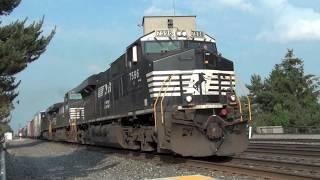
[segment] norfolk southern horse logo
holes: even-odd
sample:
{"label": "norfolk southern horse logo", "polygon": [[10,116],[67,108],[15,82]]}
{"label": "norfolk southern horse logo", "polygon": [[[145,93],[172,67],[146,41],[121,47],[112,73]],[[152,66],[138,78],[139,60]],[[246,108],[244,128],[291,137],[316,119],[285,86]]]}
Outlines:
{"label": "norfolk southern horse logo", "polygon": [[193,73],[191,76],[187,75],[191,78],[190,79],[188,83],[188,87],[184,89],[187,91],[185,92],[186,94],[199,95],[203,95],[207,94],[210,87],[212,75],[212,73],[203,71],[205,72],[201,72]]}
{"label": "norfolk southern horse logo", "polygon": [[193,86],[193,88],[197,90],[199,93],[201,89],[201,85],[204,81],[206,84],[207,80],[205,77],[205,74],[204,73],[200,73],[199,75],[198,73],[199,77],[198,82],[197,80]]}

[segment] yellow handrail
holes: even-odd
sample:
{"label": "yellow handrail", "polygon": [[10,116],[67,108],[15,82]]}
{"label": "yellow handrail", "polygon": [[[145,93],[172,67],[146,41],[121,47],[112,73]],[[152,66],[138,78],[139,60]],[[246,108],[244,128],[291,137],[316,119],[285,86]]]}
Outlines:
{"label": "yellow handrail", "polygon": [[164,95],[161,100],[160,104],[161,112],[161,119],[162,125],[164,123],[163,110],[163,101],[165,97],[165,95],[167,91],[169,86],[172,79],[171,76],[170,76],[167,86],[164,92]]}
{"label": "yellow handrail", "polygon": [[249,96],[245,96],[247,97],[248,105],[249,117],[249,121],[253,120],[252,119],[252,115],[251,112],[252,114],[251,109],[251,102]]}
{"label": "yellow handrail", "polygon": [[154,122],[155,132],[157,132],[157,121],[156,110],[156,106],[159,99],[161,95],[162,90],[167,80],[171,79],[171,75],[166,79],[164,80],[162,84],[159,92],[154,104],[153,110],[154,112]]}
{"label": "yellow handrail", "polygon": [[[248,103],[248,108],[249,118],[248,116],[250,122],[252,119],[251,104],[251,102],[249,96],[246,96]],[[239,109],[241,115],[240,117],[242,122],[243,120],[242,111],[242,107],[240,98],[236,98],[238,99]],[[232,78],[230,74],[229,78],[230,82],[231,90],[235,92],[233,88],[232,82]]]}
{"label": "yellow handrail", "polygon": [[51,140],[52,134],[52,125],[50,120],[49,122],[48,135],[48,136]]}
{"label": "yellow handrail", "polygon": [[242,107],[240,98],[236,98],[238,99],[239,108],[240,114],[240,120],[242,123],[243,119],[242,112]]}

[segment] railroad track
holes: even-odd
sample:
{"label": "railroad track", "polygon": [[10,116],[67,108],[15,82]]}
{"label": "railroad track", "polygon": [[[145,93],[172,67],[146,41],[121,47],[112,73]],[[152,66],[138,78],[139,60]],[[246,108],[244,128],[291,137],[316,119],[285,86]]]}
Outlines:
{"label": "railroad track", "polygon": [[320,158],[320,145],[316,145],[298,144],[289,144],[269,143],[250,143],[248,149],[245,151],[248,153],[255,153],[272,154],[276,154],[289,155],[311,157],[316,157]]}
{"label": "railroad track", "polygon": [[196,168],[201,168],[206,170],[221,171],[226,172],[233,175],[237,175],[251,177],[257,179],[320,179],[320,174],[319,167],[312,166],[308,165],[303,165],[291,163],[279,162],[275,162],[267,160],[255,159],[234,158],[228,162],[216,162],[200,160],[188,160],[190,166]]}
{"label": "railroad track", "polygon": [[[124,155],[137,160],[149,161],[153,161],[158,164],[176,164],[182,168],[187,168],[191,170],[201,171],[208,172],[221,172],[224,174],[228,175],[246,177],[256,179],[320,179],[320,163],[314,162],[303,162],[303,159],[299,158],[299,162],[293,161],[289,161],[289,159],[283,158],[281,160],[278,158],[257,157],[258,156],[250,157],[239,156],[231,158],[212,157],[208,158],[186,158],[178,157],[170,155],[162,155],[151,153],[144,153],[133,151],[121,150],[120,155],[122,156]],[[117,149],[115,153],[120,153]]]}
{"label": "railroad track", "polygon": [[233,158],[251,159],[264,161],[277,162],[283,162],[296,164],[308,166],[320,167],[320,158],[300,157],[290,155],[274,154],[269,154],[251,153],[246,152]]}
{"label": "railroad track", "polygon": [[[320,179],[320,160],[312,162],[312,158],[305,162],[306,158],[298,158],[291,155],[287,157],[280,154],[274,154],[264,155],[247,152],[241,155],[232,158],[228,157],[191,158],[184,158],[182,157],[164,154],[147,153],[143,152],[127,150],[88,145],[80,145],[72,143],[69,145],[85,147],[88,151],[99,151],[103,153],[109,153],[136,160],[148,162],[152,161],[152,162],[160,165],[175,164],[181,169],[185,169],[186,168],[197,172],[202,171],[207,173],[210,172],[215,172],[222,173],[226,175],[245,177],[249,179],[288,179],[292,180],[299,179]],[[290,157],[295,159],[291,160],[290,161]]]}
{"label": "railroad track", "polygon": [[261,142],[265,143],[272,142],[289,143],[293,143],[308,144],[318,144],[319,146],[320,142],[320,139],[277,139],[273,138],[275,139],[269,138],[261,138],[257,139],[250,139],[250,142],[254,143],[257,142],[257,143]]}

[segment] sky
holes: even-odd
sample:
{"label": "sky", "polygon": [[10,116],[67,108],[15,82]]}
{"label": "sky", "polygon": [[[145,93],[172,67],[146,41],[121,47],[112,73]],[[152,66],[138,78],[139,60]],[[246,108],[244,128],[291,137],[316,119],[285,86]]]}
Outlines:
{"label": "sky", "polygon": [[57,102],[63,101],[63,97],[66,92],[79,84],[90,75],[103,71],[108,68],[109,64],[123,53],[128,45],[142,35],[142,29],[138,26],[141,22],[144,15],[174,15],[197,15],[197,29],[203,31],[212,36],[217,40],[218,49],[225,57],[234,61],[236,74],[240,85],[248,84],[252,74],[260,74],[263,78],[267,77],[276,63],[280,63],[288,48],[293,49],[296,56],[303,59],[306,73],[320,76],[320,62],[319,58],[320,48],[320,0],[174,0],[133,0],[127,1],[107,0],[22,0],[21,4],[9,16],[1,17],[2,25],[18,20],[22,20],[26,18],[28,23],[41,20],[44,16],[43,35],[47,35],[52,29],[56,28],[56,34],[43,55],[36,61],[28,65],[26,69],[17,75],[17,79],[22,81],[18,89],[19,93],[19,104],[15,103],[15,107],[10,124],[14,130],[24,126],[31,120],[35,113],[44,110],[51,105]]}

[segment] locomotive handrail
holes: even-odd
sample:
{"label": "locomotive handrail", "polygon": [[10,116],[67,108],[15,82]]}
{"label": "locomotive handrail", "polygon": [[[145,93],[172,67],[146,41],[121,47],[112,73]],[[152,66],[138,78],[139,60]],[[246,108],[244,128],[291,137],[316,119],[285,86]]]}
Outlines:
{"label": "locomotive handrail", "polygon": [[[247,102],[249,104],[244,104],[248,106],[248,121],[252,121],[252,115],[251,106],[251,102],[249,96],[246,96]],[[240,98],[236,98],[238,99],[239,109],[241,115],[240,116],[242,122],[243,120],[243,116],[241,100]]]}
{"label": "locomotive handrail", "polygon": [[[71,119],[71,123],[70,124],[71,128],[70,132],[71,130],[71,136],[76,136],[74,137],[76,141],[78,140],[77,135],[77,118],[74,119]],[[74,134],[75,135],[72,134],[73,132]],[[80,113],[81,115],[81,110]]]}
{"label": "locomotive handrail", "polygon": [[[251,102],[249,96],[246,96],[248,108],[248,116],[250,122],[252,119],[251,104]],[[236,98],[238,99],[239,107],[240,115],[241,113],[240,117],[241,123],[243,120],[242,111],[242,107],[240,98]],[[235,91],[232,84],[232,79],[231,74],[229,77],[231,90],[234,92],[235,92]]]}
{"label": "locomotive handrail", "polygon": [[249,119],[250,122],[252,119],[251,105],[251,102],[249,96],[245,96],[247,97],[248,105]]}
{"label": "locomotive handrail", "polygon": [[157,124],[156,109],[157,103],[159,99],[159,98],[161,95],[162,90],[166,82],[166,81],[171,79],[172,75],[169,75],[169,77],[163,81],[162,85],[161,86],[160,90],[153,106],[155,107],[153,107],[154,115],[154,122],[155,132],[157,132]]}
{"label": "locomotive handrail", "polygon": [[164,123],[163,112],[163,101],[165,97],[165,95],[167,91],[169,86],[172,79],[171,77],[173,76],[168,76],[170,77],[166,88],[164,92],[164,96],[162,98],[160,102],[161,115],[161,119],[162,125]]}
{"label": "locomotive handrail", "polygon": [[[240,118],[240,122],[244,121],[243,120],[242,109],[241,101],[239,97],[237,96],[236,95],[239,106]],[[229,78],[231,91],[234,92],[235,92],[232,82],[232,78],[230,74]]]}
{"label": "locomotive handrail", "polygon": [[242,107],[240,98],[238,96],[237,100],[238,99],[239,108],[240,116],[240,120],[242,123],[243,119],[242,112]]}

